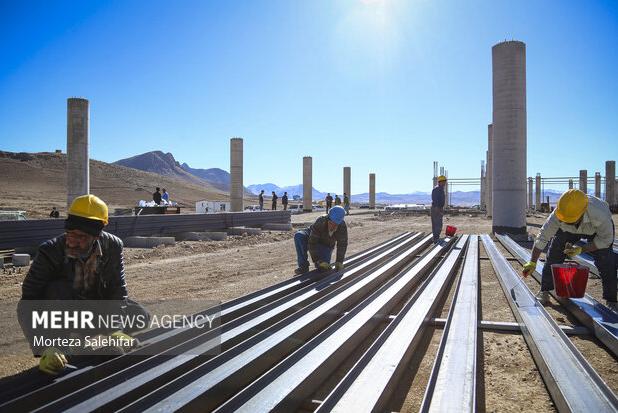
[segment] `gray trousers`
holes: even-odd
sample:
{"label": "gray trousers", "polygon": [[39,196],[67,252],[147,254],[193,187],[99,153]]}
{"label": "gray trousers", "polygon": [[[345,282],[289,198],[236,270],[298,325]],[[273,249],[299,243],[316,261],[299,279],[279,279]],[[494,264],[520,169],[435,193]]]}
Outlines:
{"label": "gray trousers", "polygon": [[440,233],[442,232],[443,220],[443,209],[441,208],[432,206],[430,211],[431,217],[432,231],[433,237],[433,241],[436,242],[440,239]]}

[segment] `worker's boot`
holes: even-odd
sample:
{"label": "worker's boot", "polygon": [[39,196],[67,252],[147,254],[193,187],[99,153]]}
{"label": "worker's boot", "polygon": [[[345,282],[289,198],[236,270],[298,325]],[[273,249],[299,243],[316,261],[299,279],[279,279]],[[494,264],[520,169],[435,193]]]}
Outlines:
{"label": "worker's boot", "polygon": [[616,313],[618,313],[618,303],[614,301],[606,301],[606,306],[612,311]]}
{"label": "worker's boot", "polygon": [[295,269],[294,273],[297,275],[301,275],[306,273],[309,272],[309,268],[308,266],[306,267],[300,267],[296,269]]}
{"label": "worker's boot", "polygon": [[549,292],[547,291],[539,291],[535,297],[536,297],[540,304],[545,305],[549,303]]}

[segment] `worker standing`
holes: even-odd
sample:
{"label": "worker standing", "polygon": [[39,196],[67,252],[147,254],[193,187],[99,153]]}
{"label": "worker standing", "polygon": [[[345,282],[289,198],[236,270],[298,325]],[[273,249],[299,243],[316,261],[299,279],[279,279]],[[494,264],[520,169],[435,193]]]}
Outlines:
{"label": "worker standing", "polygon": [[340,272],[344,268],[343,263],[347,249],[348,239],[347,227],[344,220],[345,216],[345,210],[340,206],[335,206],[329,210],[328,214],[320,217],[308,228],[296,232],[294,239],[297,255],[298,268],[294,272],[298,275],[303,274],[309,271],[308,252],[316,268],[320,271],[326,271],[330,269],[330,263],[334,247],[337,246],[335,270]]}
{"label": "worker standing", "polygon": [[160,192],[160,188],[158,187],[156,187],[155,191],[153,194],[153,200],[157,206],[161,204],[162,196]]}
{"label": "worker standing", "polygon": [[326,209],[327,214],[331,207],[332,209],[333,197],[329,194],[331,193],[327,193],[327,196],[325,197]]}
{"label": "worker standing", "polygon": [[348,195],[344,192],[344,194],[343,203],[346,214],[347,215],[349,215],[350,205],[350,200]]}
{"label": "worker standing", "polygon": [[[35,343],[32,319],[33,306],[40,305],[38,300],[87,300],[86,305],[97,299],[100,305],[106,304],[112,313],[149,320],[150,316],[143,307],[127,298],[127,288],[124,275],[123,247],[122,240],[102,230],[108,222],[108,207],[102,200],[93,195],[84,195],[76,198],[71,204],[65,224],[65,233],[42,244],[22,285],[22,296],[18,306],[18,318],[23,331],[36,355],[41,355],[39,366],[40,370],[51,375],[59,374],[67,365],[67,357],[64,351],[54,347],[45,348]],[[118,341],[131,342],[135,340],[121,330],[112,333],[109,337]],[[127,328],[127,333],[135,330]]]}
{"label": "worker standing", "polygon": [[340,207],[341,203],[341,198],[337,195],[335,195],[334,203],[337,207],[338,204]]}
{"label": "worker standing", "polygon": [[283,210],[287,210],[288,202],[288,197],[287,192],[284,192],[284,194],[281,199],[282,199]]}
{"label": "worker standing", "polygon": [[432,191],[432,204],[430,212],[431,214],[431,221],[434,245],[439,242],[440,236],[442,230],[445,201],[445,195],[444,186],[446,185],[447,179],[443,174],[437,178],[438,184]]}
{"label": "worker standing", "polygon": [[274,191],[272,191],[272,210],[276,210],[277,208],[277,201],[278,197]]}
{"label": "worker standing", "polygon": [[[536,238],[532,252],[530,261],[525,264],[523,270],[523,275],[527,276],[536,269],[536,264],[543,249],[549,244],[541,279],[541,288],[536,298],[544,305],[549,301],[549,293],[554,287],[551,265],[563,263],[566,257],[572,258],[582,253],[588,253],[593,256],[595,265],[599,271],[602,281],[604,298],[608,307],[618,313],[617,298],[617,285],[615,257],[613,250],[613,243],[615,235],[615,229],[610,210],[607,203],[593,196],[588,195],[578,189],[570,189],[561,195],[555,209],[549,216]],[[586,243],[582,247],[573,245],[582,239],[586,239]]]}
{"label": "worker standing", "polygon": [[258,200],[259,200],[259,210],[261,211],[263,210],[264,200],[264,190],[261,190]]}
{"label": "worker standing", "polygon": [[165,203],[169,203],[169,194],[166,190],[166,188],[162,188],[162,192],[161,199],[165,201]]}

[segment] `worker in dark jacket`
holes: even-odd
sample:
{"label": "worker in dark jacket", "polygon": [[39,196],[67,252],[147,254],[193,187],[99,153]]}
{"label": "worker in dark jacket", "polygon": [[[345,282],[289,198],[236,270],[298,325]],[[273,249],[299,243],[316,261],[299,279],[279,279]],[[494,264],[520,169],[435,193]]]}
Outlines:
{"label": "worker in dark jacket", "polygon": [[[76,198],[69,209],[68,217],[65,221],[65,233],[42,244],[22,284],[22,297],[18,305],[18,317],[23,331],[36,355],[41,355],[39,367],[43,372],[54,375],[63,370],[67,363],[65,352],[54,347],[45,348],[34,343],[34,332],[32,326],[32,312],[39,304],[38,300],[115,300],[100,302],[102,307],[111,308],[113,313],[131,316],[141,316],[146,323],[150,316],[143,307],[127,298],[127,289],[124,274],[123,247],[122,240],[102,230],[108,222],[108,208],[102,200],[93,195],[85,195]],[[136,340],[119,330],[114,332],[109,336],[119,342],[136,343]]]}
{"label": "worker in dark jacket", "polygon": [[432,191],[431,219],[433,238],[433,243],[438,243],[442,229],[445,201],[445,194],[444,187],[447,183],[447,179],[443,174],[437,178],[438,184]]}
{"label": "worker in dark jacket", "polygon": [[272,203],[272,210],[276,210],[277,208],[277,201],[278,197],[274,191],[272,191],[272,199],[271,197]]}
{"label": "worker in dark jacket", "polygon": [[326,271],[330,269],[330,263],[333,250],[336,244],[337,248],[335,267],[336,271],[340,271],[344,268],[343,263],[347,247],[348,241],[347,227],[344,221],[345,211],[341,206],[335,206],[329,210],[327,215],[319,217],[310,227],[296,232],[294,239],[297,254],[298,268],[294,271],[298,275],[309,272],[308,252],[318,271]]}
{"label": "worker in dark jacket", "polygon": [[342,202],[340,197],[337,195],[335,195],[335,197],[334,201],[335,205],[341,205]]}
{"label": "worker in dark jacket", "polygon": [[330,209],[331,207],[332,209],[333,197],[329,194],[331,193],[327,193],[327,195],[325,198],[326,208],[326,212],[328,213]]}
{"label": "worker in dark jacket", "polygon": [[160,188],[158,187],[156,187],[155,191],[153,194],[153,201],[154,201],[156,205],[160,205],[162,200],[162,196],[160,192]]}
{"label": "worker in dark jacket", "polygon": [[283,206],[283,210],[287,210],[288,202],[288,197],[287,192],[284,192],[284,193],[281,200]]}
{"label": "worker in dark jacket", "polygon": [[264,202],[264,190],[261,190],[261,191],[258,198],[259,204],[259,210],[261,211],[263,210]]}

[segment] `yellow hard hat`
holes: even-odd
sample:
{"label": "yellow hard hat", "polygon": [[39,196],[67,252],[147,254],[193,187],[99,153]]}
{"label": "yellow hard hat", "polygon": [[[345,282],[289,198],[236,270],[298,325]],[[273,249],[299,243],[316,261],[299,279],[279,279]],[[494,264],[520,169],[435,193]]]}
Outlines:
{"label": "yellow hard hat", "polygon": [[588,196],[580,190],[574,189],[570,189],[563,193],[559,199],[555,210],[556,216],[560,221],[567,223],[575,223],[580,219],[586,210],[588,205]]}
{"label": "yellow hard hat", "polygon": [[437,178],[437,182],[447,181],[447,180],[446,176],[442,175],[441,175]]}
{"label": "yellow hard hat", "polygon": [[108,225],[108,208],[104,201],[94,195],[89,194],[80,196],[74,199],[69,209],[68,214],[93,220],[102,221],[104,225]]}

